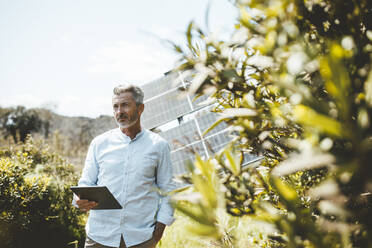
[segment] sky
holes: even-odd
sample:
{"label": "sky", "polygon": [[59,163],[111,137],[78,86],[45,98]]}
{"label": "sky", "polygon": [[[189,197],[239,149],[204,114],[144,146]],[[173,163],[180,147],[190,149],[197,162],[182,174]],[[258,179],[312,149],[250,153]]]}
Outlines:
{"label": "sky", "polygon": [[236,10],[228,0],[104,0],[0,0],[0,107],[11,107],[22,105],[28,108],[43,107],[62,115],[95,117],[112,114],[111,99],[113,87],[124,82],[140,85],[158,79],[166,72],[172,69],[179,57],[164,40],[171,40],[178,44],[184,44],[187,25],[192,20],[204,28],[207,7],[210,2],[209,21],[209,30],[217,35],[226,35],[232,32],[237,15]]}

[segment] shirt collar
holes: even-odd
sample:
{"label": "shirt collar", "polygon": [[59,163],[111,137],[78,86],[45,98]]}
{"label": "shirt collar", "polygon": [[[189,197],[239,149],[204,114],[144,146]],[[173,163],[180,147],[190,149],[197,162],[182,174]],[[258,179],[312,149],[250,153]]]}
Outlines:
{"label": "shirt collar", "polygon": [[118,129],[123,138],[130,141],[134,141],[142,137],[145,131],[146,130],[142,127],[141,126],[141,130],[140,132],[136,134],[136,136],[132,139],[124,133],[121,131],[120,126]]}

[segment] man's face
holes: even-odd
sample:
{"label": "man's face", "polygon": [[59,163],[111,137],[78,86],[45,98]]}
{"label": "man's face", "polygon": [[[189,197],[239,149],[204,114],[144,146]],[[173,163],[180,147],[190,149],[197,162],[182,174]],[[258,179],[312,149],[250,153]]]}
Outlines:
{"label": "man's face", "polygon": [[139,119],[143,111],[143,104],[137,106],[136,102],[131,92],[125,92],[118,95],[114,95],[112,99],[112,103],[114,115],[116,121],[120,127],[121,128],[128,128],[134,125]]}

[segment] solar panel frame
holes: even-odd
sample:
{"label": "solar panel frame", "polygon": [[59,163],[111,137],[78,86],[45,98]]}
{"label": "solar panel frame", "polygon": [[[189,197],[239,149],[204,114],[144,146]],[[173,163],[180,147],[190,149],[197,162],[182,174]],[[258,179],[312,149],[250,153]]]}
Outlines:
{"label": "solar panel frame", "polygon": [[197,133],[197,128],[195,120],[191,120],[191,121],[186,122],[176,127],[163,132],[160,132],[159,135],[161,136],[169,142],[171,146],[171,150],[174,150],[185,146],[191,143],[193,143],[200,140],[201,138],[198,132]]}
{"label": "solar panel frame", "polygon": [[178,88],[182,87],[182,83],[176,74],[172,73],[165,76],[140,86],[144,93],[144,102],[148,101],[147,100],[157,96],[161,95],[165,92]]}
{"label": "solar panel frame", "polygon": [[193,144],[188,144],[190,145],[172,151],[171,153],[171,157],[172,165],[174,169],[172,174],[181,174],[187,172],[186,163],[188,161],[194,161],[195,157],[195,153],[202,157],[206,157],[206,153],[203,147],[203,145],[201,141],[200,141]]}
{"label": "solar panel frame", "polygon": [[[218,120],[219,116],[219,114],[214,112],[212,112],[209,110],[208,110],[203,113],[199,113],[195,115],[197,116],[195,117],[198,122],[201,132],[203,133],[214,123]],[[224,122],[221,122],[211,130],[203,136],[206,138],[224,130],[229,126]]]}
{"label": "solar panel frame", "polygon": [[[192,116],[192,119],[158,134],[170,143],[171,149],[171,159],[175,175],[187,172],[186,161],[194,161],[196,153],[202,157],[206,158],[209,154],[217,152],[231,142],[233,138],[229,133],[229,129],[227,124],[223,122],[218,125],[203,137],[200,135],[211,126],[214,122],[218,120],[218,114],[210,111],[208,104],[204,104],[209,96],[205,95],[195,99],[186,92],[187,97],[179,98],[182,89],[189,84],[190,79],[187,79],[184,83],[176,73],[171,73],[161,78],[153,81],[141,87],[145,94],[145,110],[141,117],[141,122],[144,127],[148,129],[152,129],[163,125],[186,115]],[[244,162],[257,158],[248,154],[244,158]]]}
{"label": "solar panel frame", "polygon": [[143,113],[141,117],[141,122],[144,127],[150,129],[157,127],[182,116],[193,111],[188,101],[188,99],[184,98],[179,99],[179,92],[176,90],[172,90],[158,97],[153,98],[145,102],[145,108]]}

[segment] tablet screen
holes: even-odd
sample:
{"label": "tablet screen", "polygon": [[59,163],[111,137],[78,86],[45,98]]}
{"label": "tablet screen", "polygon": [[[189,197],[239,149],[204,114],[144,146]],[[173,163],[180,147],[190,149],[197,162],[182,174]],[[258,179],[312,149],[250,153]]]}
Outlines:
{"label": "tablet screen", "polygon": [[74,193],[80,197],[80,199],[85,199],[90,201],[94,201],[98,203],[98,205],[91,210],[95,210],[114,209],[122,209],[122,207],[112,194],[108,189],[106,186],[73,186],[69,188],[74,192]]}

